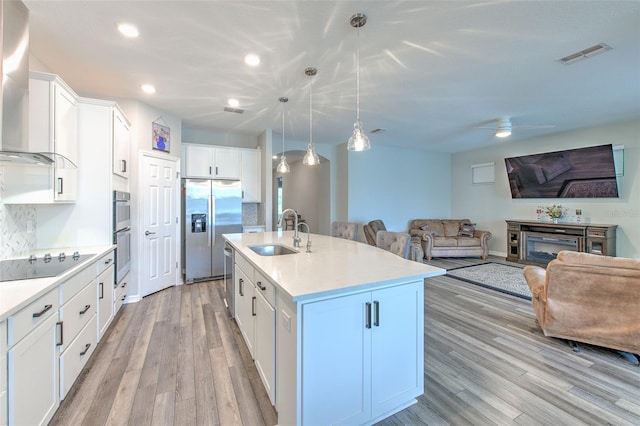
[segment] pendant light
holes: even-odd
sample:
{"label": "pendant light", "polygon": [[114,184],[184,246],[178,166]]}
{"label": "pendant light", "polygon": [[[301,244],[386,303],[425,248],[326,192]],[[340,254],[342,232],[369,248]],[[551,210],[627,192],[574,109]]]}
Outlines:
{"label": "pendant light", "polygon": [[284,144],[285,136],[284,138],[285,124],[285,111],[284,106],[287,101],[288,103],[288,97],[280,97],[279,100],[282,104],[282,153],[280,161],[276,169],[277,172],[281,174],[290,173],[290,168],[286,160],[284,153]]}
{"label": "pendant light", "polygon": [[364,151],[370,149],[371,145],[369,139],[363,131],[359,113],[360,107],[360,39],[359,35],[361,27],[365,25],[367,21],[366,15],[359,13],[350,17],[350,23],[352,27],[357,28],[358,39],[357,43],[356,64],[357,89],[356,98],[357,102],[356,107],[356,119],[352,136],[348,139],[347,149],[351,151]]}
{"label": "pendant light", "polygon": [[315,152],[312,140],[312,87],[313,77],[318,73],[316,68],[309,67],[305,69],[305,74],[310,77],[310,132],[309,143],[307,152],[303,158],[303,165],[315,166],[320,163],[319,157]]}

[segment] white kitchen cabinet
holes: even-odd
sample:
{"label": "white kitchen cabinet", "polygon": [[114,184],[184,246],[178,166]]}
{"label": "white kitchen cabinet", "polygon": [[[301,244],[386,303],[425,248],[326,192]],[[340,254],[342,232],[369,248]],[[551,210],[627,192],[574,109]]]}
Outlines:
{"label": "white kitchen cabinet", "polygon": [[[7,355],[8,361],[8,423],[12,425],[35,425],[46,424],[52,417],[59,403],[58,370],[58,350],[56,346],[58,339],[58,313],[51,296],[56,299],[58,295],[58,288],[27,306],[9,318],[8,322],[10,345]],[[34,324],[23,337],[24,325],[30,322]],[[11,343],[12,336],[15,337],[15,344]]]}
{"label": "white kitchen cabinet", "polygon": [[247,346],[253,359],[254,356],[255,325],[254,322],[254,286],[252,281],[236,262],[235,269],[235,319]]}
{"label": "white kitchen cabinet", "polygon": [[130,169],[130,124],[120,109],[116,105],[113,109],[113,173],[126,179],[129,177]]}
{"label": "white kitchen cabinet", "polygon": [[219,147],[207,145],[189,144],[184,144],[184,160],[185,164],[183,177],[188,178],[232,179],[236,180],[240,179],[241,161],[240,150],[235,148]]}
{"label": "white kitchen cabinet", "polygon": [[[423,284],[419,281],[373,291],[353,294],[301,305],[302,342],[297,342],[301,347],[301,359],[302,377],[299,383],[301,387],[302,409],[300,415],[302,424],[362,424],[374,421],[409,400],[423,393],[423,377],[421,368],[423,361],[423,336],[420,326],[423,320]],[[291,331],[281,328],[285,340]],[[287,362],[287,354],[283,356],[283,363]],[[294,372],[279,372],[285,376]],[[295,319],[296,313],[287,314]],[[327,377],[336,378],[328,382]],[[279,363],[284,368],[292,368]]]}
{"label": "white kitchen cabinet", "polygon": [[56,75],[47,73],[31,72],[29,84],[29,152],[50,152],[64,156],[75,164],[71,166],[67,161],[56,160],[55,165],[48,167],[25,166],[8,168],[5,180],[6,189],[4,202],[8,204],[48,204],[62,202],[74,202],[77,198],[78,172],[78,122],[77,95]]}
{"label": "white kitchen cabinet", "polygon": [[241,177],[240,177],[242,188],[242,203],[261,203],[261,150],[252,149],[241,150]]}
{"label": "white kitchen cabinet", "polygon": [[95,281],[95,288],[97,289],[98,327],[97,340],[100,341],[111,322],[114,315],[114,293],[113,289],[114,283],[114,270],[115,272],[114,259],[115,253],[112,251],[100,259],[96,262],[98,275]]}
{"label": "white kitchen cabinet", "polygon": [[255,272],[254,303],[255,321],[254,336],[254,356],[256,367],[272,404],[275,405],[275,323],[275,314],[274,299],[275,289],[273,285],[262,276],[259,272]]}
{"label": "white kitchen cabinet", "polygon": [[128,283],[130,278],[128,272],[123,279],[118,283],[114,283],[113,309],[113,313],[114,317],[118,312],[126,299],[127,295]]}
{"label": "white kitchen cabinet", "polygon": [[276,394],[275,389],[275,359],[276,331],[275,318],[276,290],[274,285],[263,275],[254,269],[248,261],[240,254],[236,254],[235,277],[236,292],[235,297],[235,318],[250,353],[255,362],[258,372],[273,405],[275,405]]}
{"label": "white kitchen cabinet", "polygon": [[8,420],[7,415],[7,369],[6,346],[7,339],[6,330],[6,322],[2,321],[0,324],[0,425],[3,426],[7,425]]}

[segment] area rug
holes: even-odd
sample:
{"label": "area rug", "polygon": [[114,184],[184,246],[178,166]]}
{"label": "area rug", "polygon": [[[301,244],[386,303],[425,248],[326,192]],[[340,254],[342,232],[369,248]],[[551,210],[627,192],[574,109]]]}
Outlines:
{"label": "area rug", "polygon": [[447,271],[447,275],[460,280],[494,290],[526,299],[531,300],[531,293],[522,273],[522,268],[520,267],[488,262],[488,263],[452,269]]}

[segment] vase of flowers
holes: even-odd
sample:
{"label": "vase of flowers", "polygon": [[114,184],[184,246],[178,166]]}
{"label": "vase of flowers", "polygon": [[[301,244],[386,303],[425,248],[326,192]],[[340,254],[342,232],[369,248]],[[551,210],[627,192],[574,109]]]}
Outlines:
{"label": "vase of flowers", "polygon": [[545,212],[553,222],[554,223],[558,223],[558,219],[562,217],[564,214],[566,209],[563,209],[561,205],[552,204],[545,207]]}

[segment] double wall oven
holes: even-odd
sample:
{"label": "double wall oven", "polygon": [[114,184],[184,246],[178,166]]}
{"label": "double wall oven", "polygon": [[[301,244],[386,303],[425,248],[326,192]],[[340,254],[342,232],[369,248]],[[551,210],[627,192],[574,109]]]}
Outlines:
{"label": "double wall oven", "polygon": [[113,243],[117,245],[116,252],[116,274],[115,282],[116,286],[129,272],[131,259],[131,209],[130,194],[126,192],[114,191],[113,196],[114,221],[113,226]]}

